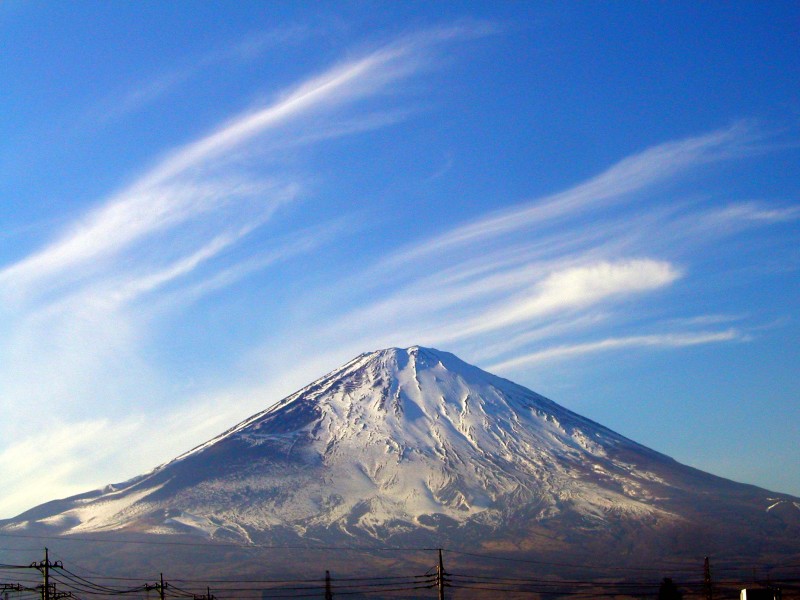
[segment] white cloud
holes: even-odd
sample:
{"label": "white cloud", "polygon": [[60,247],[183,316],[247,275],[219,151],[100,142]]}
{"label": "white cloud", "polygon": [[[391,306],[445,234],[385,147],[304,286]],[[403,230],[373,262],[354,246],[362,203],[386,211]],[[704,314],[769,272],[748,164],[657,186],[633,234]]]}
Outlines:
{"label": "white cloud", "polygon": [[[412,243],[341,284],[342,305],[346,305],[351,290],[369,290],[369,301],[315,329],[315,341],[340,344],[344,337],[360,350],[386,345],[422,344],[437,345],[489,362],[514,352],[530,354],[555,342],[568,331],[570,337],[602,327],[619,326],[643,317],[649,305],[663,306],[661,291],[677,285],[684,271],[675,264],[686,264],[689,269],[696,253],[724,247],[726,237],[769,220],[776,222],[794,217],[794,209],[732,203],[725,209],[709,208],[707,198],[693,194],[695,200],[687,200],[680,187],[699,167],[764,151],[752,144],[761,138],[760,132],[742,123],[707,134],[661,144],[624,159],[597,176],[561,192],[451,228],[438,236]],[[647,202],[656,185],[669,184],[674,201]],[[685,315],[673,306],[660,308],[673,315],[673,329]],[[703,285],[694,275],[678,285]],[[738,227],[720,227],[720,220],[737,220]],[[678,332],[672,347],[679,347],[680,335],[692,334]]]}
{"label": "white cloud", "polygon": [[646,259],[633,259],[612,263],[607,261],[555,271],[539,282],[528,292],[484,312],[470,324],[460,324],[452,337],[456,339],[498,329],[554,313],[584,308],[608,300],[653,290],[669,285],[680,277],[680,271],[668,262]]}
{"label": "white cloud", "polygon": [[700,136],[665,143],[623,159],[602,173],[570,189],[506,210],[479,219],[426,242],[403,250],[389,259],[389,265],[413,261],[430,254],[465,246],[533,227],[580,212],[584,214],[624,201],[632,194],[708,163],[732,158],[746,152],[746,143],[755,135],[745,125],[739,124]]}
{"label": "white cloud", "polygon": [[800,218],[800,206],[773,207],[761,202],[740,202],[722,208],[712,212],[709,215],[710,220],[715,221],[719,224],[740,222],[769,224],[795,220]]}
{"label": "white cloud", "polygon": [[675,348],[748,339],[743,334],[733,328],[726,331],[653,334],[615,338],[608,338],[598,341],[555,346],[493,364],[488,367],[489,371],[506,372],[544,362],[569,358],[588,354],[627,348],[646,347]]}
{"label": "white cloud", "polygon": [[[177,150],[128,188],[115,195],[83,218],[58,240],[36,253],[0,271],[0,288],[10,288],[18,293],[46,278],[89,262],[110,258],[143,238],[172,228],[246,198],[264,199],[265,184],[231,177],[210,177],[206,174],[214,168],[213,160],[271,128],[314,110],[329,109],[345,101],[366,96],[393,79],[385,70],[403,55],[403,47],[389,51],[384,50],[333,69],[300,85],[296,90],[266,108],[240,116],[208,135]],[[272,213],[277,205],[295,195],[278,192],[262,209]]]}

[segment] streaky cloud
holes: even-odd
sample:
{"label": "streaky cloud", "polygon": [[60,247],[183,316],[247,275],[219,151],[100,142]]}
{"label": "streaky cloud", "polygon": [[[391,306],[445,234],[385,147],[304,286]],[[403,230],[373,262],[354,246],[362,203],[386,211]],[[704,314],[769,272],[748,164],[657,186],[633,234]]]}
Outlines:
{"label": "streaky cloud", "polygon": [[481,311],[481,315],[468,323],[460,323],[449,336],[452,340],[497,330],[559,312],[581,309],[620,297],[654,290],[671,284],[681,276],[680,270],[667,262],[648,259],[631,259],[625,261],[593,263],[554,271],[534,285],[532,289],[488,310]]}
{"label": "streaky cloud", "polygon": [[389,83],[412,73],[416,48],[406,43],[394,43],[355,60],[337,66],[302,83],[265,108],[240,115],[209,134],[174,151],[127,188],[111,197],[82,218],[50,245],[0,271],[0,287],[21,295],[41,281],[85,263],[109,258],[149,235],[184,223],[219,209],[225,204],[263,193],[263,183],[226,175],[212,176],[218,161],[225,163],[223,155],[253,140],[264,132],[316,111],[330,110],[345,103],[369,96]]}
{"label": "streaky cloud", "polygon": [[756,224],[760,223],[767,224],[785,222],[800,219],[800,206],[771,206],[761,202],[739,202],[719,209],[709,214],[709,219],[719,224],[732,223]]}
{"label": "streaky cloud", "polygon": [[500,372],[506,372],[544,362],[569,358],[589,354],[625,348],[646,347],[675,348],[748,339],[741,332],[735,329],[729,329],[724,331],[708,332],[665,333],[612,338],[608,338],[597,341],[555,346],[530,353],[490,365],[487,369]]}
{"label": "streaky cloud", "polygon": [[[354,290],[369,290],[369,299],[314,331],[321,339],[339,339],[343,334],[370,349],[378,339],[385,345],[424,344],[450,348],[494,364],[513,351],[526,355],[558,346],[558,341],[649,318],[655,306],[676,324],[686,317],[678,306],[664,307],[665,290],[675,287],[678,294],[685,293],[683,288],[698,285],[695,274],[685,279],[699,252],[726,248],[725,240],[746,229],[794,219],[794,208],[751,202],[719,204],[695,193],[687,197],[680,186],[701,167],[762,153],[765,149],[755,144],[763,135],[744,121],[710,133],[661,144],[624,159],[602,173],[564,191],[453,228],[381,258],[341,286],[344,299]],[[690,339],[705,340],[702,329],[715,323],[685,320],[684,338],[671,337],[671,348],[685,347]],[[620,344],[621,349],[648,345],[667,347],[667,338],[639,338]],[[667,183],[657,204],[645,201],[657,185]],[[735,341],[727,333],[713,341]],[[578,356],[577,351],[563,351],[563,357]]]}
{"label": "streaky cloud", "polygon": [[580,212],[595,210],[622,202],[631,194],[667,180],[676,175],[709,163],[738,157],[750,151],[749,142],[758,135],[742,122],[729,127],[698,136],[664,143],[623,159],[600,174],[567,190],[526,203],[514,208],[495,213],[454,229],[445,234],[401,251],[387,259],[387,267],[412,261],[424,256],[472,244]]}

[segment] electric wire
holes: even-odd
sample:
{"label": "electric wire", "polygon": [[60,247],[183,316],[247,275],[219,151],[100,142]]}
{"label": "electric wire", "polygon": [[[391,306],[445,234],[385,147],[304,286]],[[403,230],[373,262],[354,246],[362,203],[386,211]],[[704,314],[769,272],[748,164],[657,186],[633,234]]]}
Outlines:
{"label": "electric wire", "polygon": [[82,577],[63,567],[58,567],[60,572],[71,579],[76,580],[95,587],[99,590],[103,591],[107,591],[110,593],[119,593],[117,594],[133,593],[139,591],[144,591],[146,584],[128,589],[123,589],[113,588],[109,586],[104,586]]}
{"label": "electric wire", "polygon": [[[179,599],[212,600],[208,586],[201,594],[191,590],[202,584],[214,584],[214,592],[227,600],[234,598],[293,598],[318,597],[325,588],[323,578],[291,579],[256,579],[238,578],[216,579],[173,579],[163,585],[146,583],[135,586],[116,586],[102,582],[117,581],[123,582],[142,581],[142,578],[106,576],[95,572],[94,577],[87,577],[63,567],[60,560],[51,566],[50,575],[54,592],[57,584],[63,591],[53,598],[71,597],[80,600],[81,596],[111,597],[129,594],[149,595],[156,589],[163,598]],[[560,579],[541,577],[497,576],[473,573],[446,572],[442,584],[455,589],[490,591],[497,594],[521,594],[534,593],[546,596],[558,595],[575,598],[608,597],[615,595],[633,595],[652,594],[659,584],[658,578],[642,582],[643,574],[665,569],[621,567],[607,570],[625,570],[638,573],[637,577],[619,579],[601,578],[580,578]],[[439,582],[438,576],[430,571],[424,574],[362,577],[353,576],[329,579],[337,596],[389,594],[435,588]],[[16,583],[1,584],[14,593],[14,600],[26,600],[38,597],[37,591],[43,591],[34,572],[43,570],[43,563],[33,563],[28,565],[0,564],[0,569],[17,572],[20,577]],[[446,549],[445,552],[484,559],[491,558],[529,564],[567,566],[575,568],[592,568],[587,565],[518,559],[487,554]],[[800,579],[793,573],[791,577],[752,578],[756,583],[777,585],[789,589],[800,589],[796,584]],[[714,580],[714,590],[735,590],[743,586],[742,579],[726,578]],[[703,582],[694,578],[680,581],[680,589],[699,591]],[[785,563],[777,566],[785,569],[794,563]],[[731,573],[735,568],[714,570]],[[764,569],[771,570],[778,567],[773,563]],[[697,572],[687,564],[685,571]]]}

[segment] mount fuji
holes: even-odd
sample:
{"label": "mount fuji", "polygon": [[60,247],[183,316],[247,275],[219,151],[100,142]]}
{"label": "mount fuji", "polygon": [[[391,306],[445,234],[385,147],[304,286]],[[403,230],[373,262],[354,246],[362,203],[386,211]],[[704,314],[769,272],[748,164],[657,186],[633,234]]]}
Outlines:
{"label": "mount fuji", "polygon": [[216,437],[142,476],[81,495],[46,503],[0,523],[3,532],[72,536],[76,534],[183,536],[246,544],[331,542],[361,544],[448,543],[527,552],[601,552],[667,554],[698,552],[745,556],[768,552],[796,555],[800,550],[800,499],[723,479],[681,464],[574,413],[532,391],[466,363],[450,353],[419,347],[368,352]]}

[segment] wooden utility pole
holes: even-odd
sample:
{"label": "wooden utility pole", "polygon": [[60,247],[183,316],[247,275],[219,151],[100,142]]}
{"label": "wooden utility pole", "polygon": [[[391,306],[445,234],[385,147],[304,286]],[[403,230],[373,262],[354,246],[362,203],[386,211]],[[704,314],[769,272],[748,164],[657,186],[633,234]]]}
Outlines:
{"label": "wooden utility pole", "polygon": [[50,600],[50,595],[49,591],[50,587],[49,580],[49,569],[50,565],[49,560],[49,553],[48,548],[45,548],[45,558],[43,566],[44,585],[43,592],[42,596],[43,600]]}
{"label": "wooden utility pole", "polygon": [[705,557],[704,564],[703,594],[704,600],[713,600],[712,587],[711,573],[709,557]]}
{"label": "wooden utility pole", "polygon": [[159,588],[160,600],[165,600],[165,586],[164,582],[163,573],[161,573],[160,576],[160,583]]}
{"label": "wooden utility pole", "polygon": [[438,600],[444,600],[444,577],[445,573],[443,563],[442,551],[440,548],[438,551],[437,580],[438,596]]}
{"label": "wooden utility pole", "polygon": [[326,570],[325,575],[325,600],[333,600],[333,596],[332,591],[330,574],[329,570]]}

